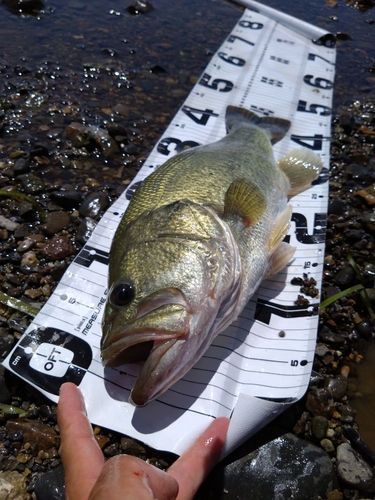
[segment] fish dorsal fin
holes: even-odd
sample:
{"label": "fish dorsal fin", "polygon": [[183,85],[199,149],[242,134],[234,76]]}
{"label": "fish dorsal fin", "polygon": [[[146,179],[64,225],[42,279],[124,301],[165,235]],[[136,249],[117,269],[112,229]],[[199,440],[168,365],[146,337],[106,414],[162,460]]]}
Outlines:
{"label": "fish dorsal fin", "polygon": [[257,223],[266,211],[267,201],[264,193],[260,190],[259,186],[246,179],[236,179],[229,187],[226,193],[225,197],[224,218],[233,214],[241,217],[246,228]]}
{"label": "fish dorsal fin", "polygon": [[228,106],[226,110],[226,126],[229,131],[239,126],[247,126],[258,127],[264,130],[269,135],[272,145],[282,139],[291,126],[291,122],[282,118],[268,117],[261,117],[249,110],[233,106]]}
{"label": "fish dorsal fin", "polygon": [[269,254],[273,254],[279,246],[289,230],[290,226],[290,222],[292,214],[292,205],[287,205],[283,211],[278,215],[274,223],[273,229],[270,236],[268,246],[269,250]]}
{"label": "fish dorsal fin", "polygon": [[311,184],[319,175],[322,169],[322,161],[315,153],[305,148],[299,148],[292,151],[280,159],[278,163],[279,168],[283,171],[290,181],[291,187],[289,194],[289,198],[309,188]]}

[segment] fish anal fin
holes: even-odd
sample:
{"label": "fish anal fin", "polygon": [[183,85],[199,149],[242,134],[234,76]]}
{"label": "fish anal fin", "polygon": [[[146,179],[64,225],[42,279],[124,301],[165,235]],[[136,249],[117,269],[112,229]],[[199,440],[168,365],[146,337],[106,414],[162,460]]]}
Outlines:
{"label": "fish anal fin", "polygon": [[289,263],[293,256],[295,252],[296,248],[285,242],[282,242],[270,257],[265,279],[267,279],[275,275],[279,272]]}
{"label": "fish anal fin", "polygon": [[258,127],[264,130],[269,136],[272,144],[274,144],[283,138],[291,126],[291,122],[285,119],[273,117],[260,117],[252,111],[234,106],[228,106],[226,110],[226,126],[229,132],[230,131],[240,125],[243,126]]}
{"label": "fish anal fin", "polygon": [[236,215],[242,218],[242,222],[246,228],[257,223],[266,211],[267,203],[266,197],[257,184],[245,179],[236,179],[229,187],[225,195],[224,218]]}
{"label": "fish anal fin", "polygon": [[289,198],[298,194],[311,187],[311,183],[318,177],[322,169],[322,161],[315,153],[305,148],[299,148],[294,150],[293,150],[279,160],[278,165],[279,167],[289,179],[291,187],[289,194]]}
{"label": "fish anal fin", "polygon": [[274,224],[273,230],[269,239],[268,246],[269,250],[269,254],[273,254],[281,243],[285,236],[288,232],[290,227],[290,222],[292,214],[292,205],[287,205],[283,211],[276,217]]}

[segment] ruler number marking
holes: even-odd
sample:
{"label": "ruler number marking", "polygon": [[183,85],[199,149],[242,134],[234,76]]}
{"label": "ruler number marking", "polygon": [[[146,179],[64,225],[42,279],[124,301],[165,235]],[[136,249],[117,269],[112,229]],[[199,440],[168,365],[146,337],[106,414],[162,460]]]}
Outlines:
{"label": "ruler number marking", "polygon": [[334,65],[334,63],[317,54],[311,53],[309,53],[308,56],[308,60],[315,61],[316,58],[322,59],[322,60],[331,65]]}
{"label": "ruler number marking", "polygon": [[233,88],[234,85],[231,81],[223,79],[214,79],[210,84],[210,79],[212,78],[208,73],[204,73],[202,77],[199,82],[199,84],[204,86],[210,89],[216,90],[220,92],[230,92]]}
{"label": "ruler number marking", "polygon": [[227,41],[233,44],[236,39],[253,46],[255,45],[254,43],[236,35],[230,35]]}
{"label": "ruler number marking", "polygon": [[247,62],[243,59],[236,56],[229,56],[227,53],[220,51],[219,50],[218,55],[219,57],[226,62],[233,65],[241,67],[245,65],[246,63]]}
{"label": "ruler number marking", "polygon": [[246,28],[254,29],[255,30],[262,29],[264,25],[262,23],[254,22],[243,20],[242,19],[239,23],[239,26]]}
{"label": "ruler number marking", "polygon": [[318,77],[314,77],[313,75],[305,75],[303,78],[304,83],[311,86],[318,88],[327,90],[332,89],[334,85],[333,82],[327,79]]}
{"label": "ruler number marking", "polygon": [[[200,125],[206,125],[210,117],[216,117],[220,116],[212,111],[214,110],[207,109],[203,110],[184,105],[181,109],[186,115],[196,123]],[[196,114],[201,115],[201,117],[197,117]]]}
{"label": "ruler number marking", "polygon": [[[315,114],[319,114],[321,116],[330,116],[331,114],[331,108],[323,105],[317,104],[309,104],[309,109],[306,109],[307,103],[306,101],[300,100],[299,100],[298,104],[297,111],[311,113]],[[318,112],[318,110],[319,109],[322,111]]]}

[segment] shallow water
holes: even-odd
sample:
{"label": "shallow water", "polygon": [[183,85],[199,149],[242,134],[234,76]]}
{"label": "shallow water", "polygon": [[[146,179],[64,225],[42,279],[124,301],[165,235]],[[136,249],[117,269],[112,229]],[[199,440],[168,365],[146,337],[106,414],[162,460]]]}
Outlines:
{"label": "shallow water", "polygon": [[[122,124],[133,131],[146,156],[207,64],[212,55],[239,18],[242,7],[222,0],[152,0],[154,9],[146,15],[131,16],[125,9],[132,1],[109,0],[105,2],[101,0],[47,0],[43,11],[36,16],[18,15],[0,4],[0,100],[23,86],[24,94],[20,93],[20,99],[28,99],[29,116],[16,115],[2,142],[15,141],[23,130],[43,141],[55,139],[73,119],[99,124],[110,118],[113,109],[120,104],[129,110],[122,115]],[[374,100],[375,74],[375,11],[370,9],[361,11],[339,0],[336,7],[331,7],[332,2],[325,0],[266,0],[269,5],[333,32],[339,32],[334,104],[336,109],[355,100]],[[359,391],[365,393],[363,398],[355,401],[362,434],[375,449],[372,413],[375,407],[374,388],[369,391],[362,381],[374,380],[375,347],[369,352],[367,361],[360,367]],[[0,146],[0,158],[6,159],[10,148]],[[62,180],[69,180],[70,173],[65,170]],[[62,176],[62,172],[56,168],[52,172]],[[109,163],[99,158],[97,164]],[[102,172],[99,166],[96,175],[100,176]],[[48,88],[48,102],[44,99]]]}

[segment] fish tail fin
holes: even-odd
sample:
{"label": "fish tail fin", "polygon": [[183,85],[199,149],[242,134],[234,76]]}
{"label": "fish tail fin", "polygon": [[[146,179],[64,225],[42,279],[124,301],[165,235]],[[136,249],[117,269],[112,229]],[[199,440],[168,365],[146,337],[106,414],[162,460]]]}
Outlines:
{"label": "fish tail fin", "polygon": [[230,131],[240,125],[245,126],[257,127],[261,128],[268,133],[272,144],[274,144],[283,138],[291,126],[291,122],[282,118],[270,117],[260,117],[252,111],[234,106],[228,106],[226,110],[226,115],[225,117],[227,130]]}
{"label": "fish tail fin", "polygon": [[320,157],[311,151],[305,148],[299,148],[294,150],[293,150],[280,159],[278,163],[279,168],[283,171],[290,181],[291,188],[288,195],[290,197],[294,196],[311,187],[311,183],[318,177],[322,169],[323,165]]}

